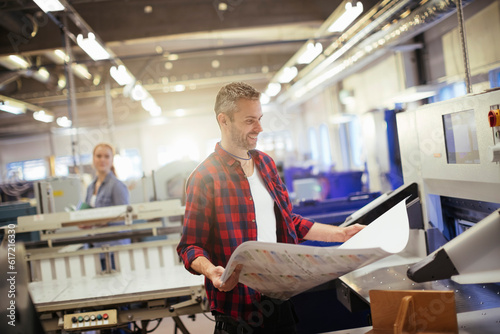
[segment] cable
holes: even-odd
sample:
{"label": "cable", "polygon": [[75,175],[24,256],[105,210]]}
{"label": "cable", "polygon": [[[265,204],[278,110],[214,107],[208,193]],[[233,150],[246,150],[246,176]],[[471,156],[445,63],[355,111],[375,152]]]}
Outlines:
{"label": "cable", "polygon": [[205,314],[207,313],[202,313],[207,319],[213,322],[215,322],[215,318],[213,319],[212,319]]}
{"label": "cable", "polygon": [[157,319],[152,319],[154,320],[158,321],[157,322],[156,326],[152,329],[146,332],[149,333],[150,333],[156,330],[159,326],[163,319],[164,318],[159,318]]}

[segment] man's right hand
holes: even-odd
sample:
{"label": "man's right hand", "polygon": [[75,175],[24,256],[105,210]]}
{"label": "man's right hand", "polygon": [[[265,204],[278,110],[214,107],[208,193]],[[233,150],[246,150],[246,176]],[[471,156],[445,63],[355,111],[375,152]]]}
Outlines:
{"label": "man's right hand", "polygon": [[192,268],[199,273],[205,275],[213,283],[214,287],[221,291],[227,292],[232,290],[237,284],[239,280],[239,276],[242,269],[243,265],[238,265],[233,272],[229,278],[224,282],[221,281],[221,277],[225,269],[221,266],[214,266],[206,257],[200,256],[195,259],[191,264]]}
{"label": "man's right hand", "polygon": [[211,280],[213,284],[218,290],[226,292],[232,290],[237,284],[239,280],[239,276],[243,266],[242,265],[238,265],[233,272],[229,278],[223,283],[220,279],[225,269],[220,266],[215,266],[209,270],[207,277]]}

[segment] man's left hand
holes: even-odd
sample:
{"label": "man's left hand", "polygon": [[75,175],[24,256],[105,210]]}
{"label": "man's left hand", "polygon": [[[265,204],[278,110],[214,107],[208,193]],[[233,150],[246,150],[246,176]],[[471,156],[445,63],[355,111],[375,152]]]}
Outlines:
{"label": "man's left hand", "polygon": [[344,233],[345,233],[343,242],[347,241],[348,240],[357,233],[361,230],[367,226],[359,224],[355,224],[344,228]]}

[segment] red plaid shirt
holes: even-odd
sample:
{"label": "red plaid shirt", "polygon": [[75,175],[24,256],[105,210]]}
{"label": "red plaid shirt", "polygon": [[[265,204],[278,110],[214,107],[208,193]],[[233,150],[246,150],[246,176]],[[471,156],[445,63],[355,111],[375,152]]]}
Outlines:
{"label": "red plaid shirt", "polygon": [[[229,155],[217,144],[214,152],[202,163],[195,170],[188,179],[186,207],[182,237],[177,249],[187,269],[194,274],[199,274],[191,268],[192,261],[200,256],[204,256],[216,266],[225,267],[233,251],[243,242],[257,239],[256,215],[249,184],[238,161]],[[259,172],[274,202],[277,225],[277,241],[283,243],[297,243],[303,240],[313,223],[291,212],[292,206],[286,189],[278,174],[274,161],[265,153],[253,149],[250,153],[255,164],[255,171]],[[251,312],[257,311],[256,302],[260,302],[260,293],[240,283],[231,292],[222,292],[215,288],[210,280],[205,279],[206,292],[210,302],[211,309],[248,323]]]}

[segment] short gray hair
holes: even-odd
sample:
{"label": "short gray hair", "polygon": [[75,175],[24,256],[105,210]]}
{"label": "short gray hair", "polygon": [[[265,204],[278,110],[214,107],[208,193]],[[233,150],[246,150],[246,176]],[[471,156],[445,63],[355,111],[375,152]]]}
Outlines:
{"label": "short gray hair", "polygon": [[214,109],[217,117],[221,112],[227,114],[232,121],[234,113],[238,111],[236,103],[241,99],[255,100],[259,100],[261,93],[251,86],[245,83],[241,82],[233,82],[223,86],[219,91],[216,100]]}

